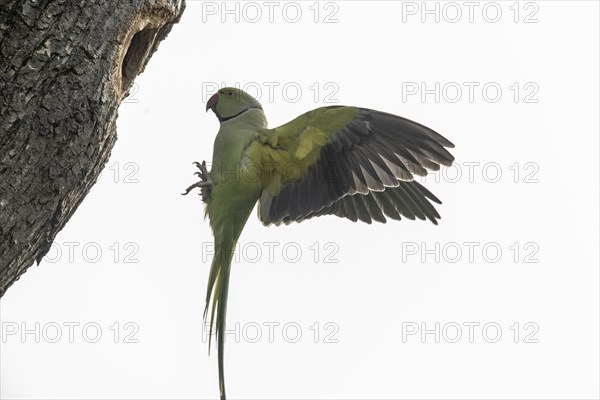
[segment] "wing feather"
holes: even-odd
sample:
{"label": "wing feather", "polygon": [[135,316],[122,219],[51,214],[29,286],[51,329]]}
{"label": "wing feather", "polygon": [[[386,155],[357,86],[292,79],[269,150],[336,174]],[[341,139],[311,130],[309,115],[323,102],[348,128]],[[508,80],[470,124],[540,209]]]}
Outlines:
{"label": "wing feather", "polygon": [[440,165],[450,166],[455,159],[447,149],[455,146],[438,133],[416,122],[387,113],[356,107],[335,106],[320,108],[302,115],[289,123],[274,129],[262,131],[247,149],[247,157],[260,163],[263,179],[263,192],[260,198],[259,216],[264,225],[297,222],[321,215],[334,215],[354,221],[373,222],[386,222],[386,217],[397,220],[403,218],[429,220],[436,224],[440,216],[432,203],[441,203],[430,191],[414,180],[414,175],[423,176],[430,170],[439,170]]}

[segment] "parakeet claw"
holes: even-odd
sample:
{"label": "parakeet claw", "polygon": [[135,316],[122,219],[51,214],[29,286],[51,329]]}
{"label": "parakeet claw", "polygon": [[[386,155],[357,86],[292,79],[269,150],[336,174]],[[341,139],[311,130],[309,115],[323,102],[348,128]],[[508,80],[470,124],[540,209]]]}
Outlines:
{"label": "parakeet claw", "polygon": [[211,186],[213,184],[210,182],[200,181],[190,186],[186,189],[185,193],[182,193],[182,195],[186,195],[190,193],[194,188],[200,188],[200,189]]}
{"label": "parakeet claw", "polygon": [[193,174],[197,176],[202,180],[192,185],[191,184],[182,195],[186,195],[190,193],[193,189],[197,188],[201,188],[201,192],[202,200],[205,202],[209,199],[212,188],[213,183],[209,175],[208,170],[206,164],[206,160],[201,163],[197,162],[192,163],[200,170]]}

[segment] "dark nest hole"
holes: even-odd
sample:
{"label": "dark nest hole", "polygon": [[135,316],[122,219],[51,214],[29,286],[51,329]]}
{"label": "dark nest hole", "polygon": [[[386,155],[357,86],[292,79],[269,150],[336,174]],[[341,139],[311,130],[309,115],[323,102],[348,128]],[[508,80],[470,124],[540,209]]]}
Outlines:
{"label": "dark nest hole", "polygon": [[145,28],[134,35],[122,63],[121,86],[123,90],[128,90],[134,79],[141,71],[145,63],[146,58],[154,46],[154,41],[160,28]]}

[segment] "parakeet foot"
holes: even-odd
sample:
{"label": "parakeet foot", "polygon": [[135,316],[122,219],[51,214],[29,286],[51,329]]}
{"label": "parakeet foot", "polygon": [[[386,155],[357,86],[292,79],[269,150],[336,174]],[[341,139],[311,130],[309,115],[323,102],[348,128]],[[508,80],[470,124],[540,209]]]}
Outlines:
{"label": "parakeet foot", "polygon": [[206,165],[206,161],[201,162],[203,163],[195,162],[193,163],[200,171],[193,173],[201,179],[200,181],[188,187],[182,195],[186,195],[190,193],[193,189],[197,188],[201,188],[201,193],[202,199],[205,203],[210,197],[210,194],[212,189],[213,183],[209,175]]}

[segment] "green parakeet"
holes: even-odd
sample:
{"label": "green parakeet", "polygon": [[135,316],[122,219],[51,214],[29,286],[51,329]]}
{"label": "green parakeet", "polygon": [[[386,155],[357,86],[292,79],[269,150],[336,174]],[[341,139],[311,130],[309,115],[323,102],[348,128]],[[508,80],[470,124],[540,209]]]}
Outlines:
{"label": "green parakeet", "polygon": [[201,181],[189,187],[186,194],[196,187],[201,188],[214,237],[215,251],[209,274],[204,317],[210,312],[211,327],[215,327],[218,355],[220,396],[225,400],[224,365],[224,337],[229,279],[234,248],[247,220],[258,201],[258,217],[264,225],[298,222],[318,216],[331,215],[369,223],[373,221],[386,222],[386,218],[428,219],[436,225],[440,216],[430,202],[441,203],[432,193],[413,179],[414,175],[426,176],[427,170],[438,170],[441,165],[450,166],[455,158],[445,149],[455,146],[438,133],[420,124],[395,115],[359,107],[337,106],[322,107],[306,113],[279,127],[270,130],[261,104],[247,93],[235,88],[222,88],[208,100],[206,109],[214,112],[220,122],[220,128],[215,140],[211,171],[207,172],[206,163],[199,164]]}

